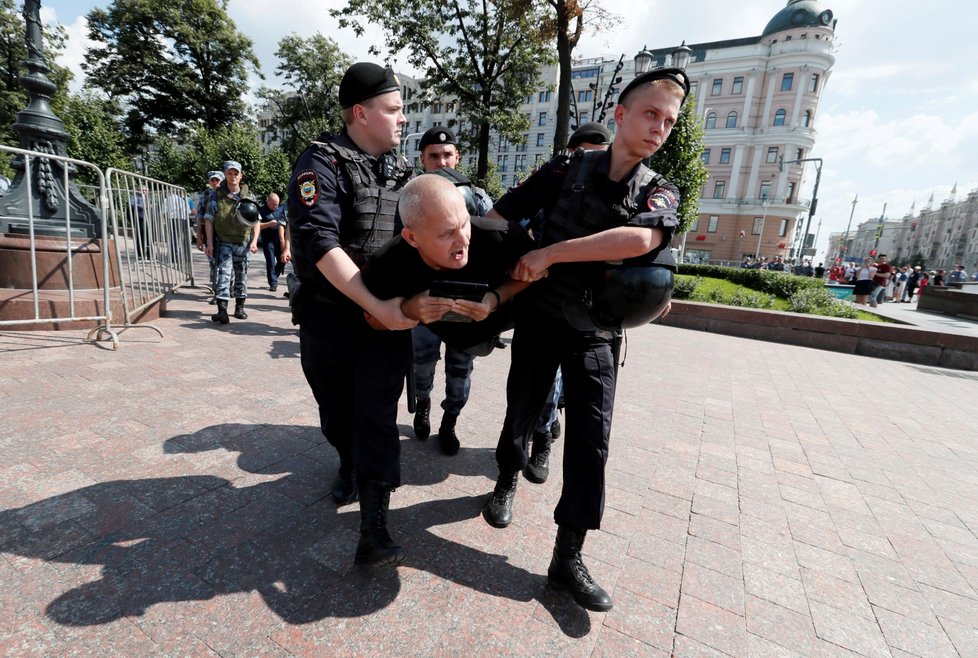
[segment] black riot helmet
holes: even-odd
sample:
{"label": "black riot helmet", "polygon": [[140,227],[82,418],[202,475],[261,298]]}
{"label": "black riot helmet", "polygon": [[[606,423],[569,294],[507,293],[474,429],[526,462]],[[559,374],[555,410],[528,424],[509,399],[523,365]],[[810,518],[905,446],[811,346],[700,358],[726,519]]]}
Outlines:
{"label": "black riot helmet", "polygon": [[587,331],[638,327],[654,320],[662,311],[670,300],[674,284],[674,274],[672,269],[659,265],[650,264],[632,265],[626,264],[607,268],[597,284],[586,291],[583,299],[565,303],[564,314],[569,323],[577,329]]}
{"label": "black riot helmet", "polygon": [[248,198],[243,198],[238,203],[236,209],[235,216],[238,222],[245,227],[250,228],[254,227],[260,220],[259,206],[255,200]]}

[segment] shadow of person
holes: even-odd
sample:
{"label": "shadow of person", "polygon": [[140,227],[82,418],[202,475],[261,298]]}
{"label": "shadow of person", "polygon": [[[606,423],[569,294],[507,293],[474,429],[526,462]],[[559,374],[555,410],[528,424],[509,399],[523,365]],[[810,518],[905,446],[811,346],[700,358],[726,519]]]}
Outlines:
{"label": "shadow of person", "polygon": [[[392,604],[402,588],[397,570],[354,567],[352,557],[358,540],[359,511],[353,506],[338,511],[327,493],[322,462],[307,456],[319,449],[307,427],[230,425],[211,426],[195,433],[173,437],[163,444],[166,454],[238,451],[237,467],[255,475],[232,479],[208,475],[109,481],[85,487],[0,513],[0,551],[52,563],[68,583],[84,582],[60,594],[45,607],[47,617],[60,624],[74,626],[101,625],[126,616],[141,616],[153,605],[165,602],[197,601],[240,592],[258,592],[270,610],[291,625],[329,617],[346,618],[371,614]],[[409,550],[407,564],[482,593],[524,601],[538,599],[570,635],[587,631],[589,621],[544,590],[545,578],[513,564],[504,556],[489,553],[431,530],[478,520],[483,496],[426,501],[390,510],[391,533]],[[99,566],[99,576],[91,579],[85,566]]]}

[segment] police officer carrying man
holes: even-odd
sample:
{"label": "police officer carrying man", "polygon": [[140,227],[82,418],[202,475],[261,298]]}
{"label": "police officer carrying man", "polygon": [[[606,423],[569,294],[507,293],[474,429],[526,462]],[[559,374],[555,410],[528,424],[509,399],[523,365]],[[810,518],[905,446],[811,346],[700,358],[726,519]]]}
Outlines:
{"label": "police officer carrying man", "polygon": [[[437,173],[450,181],[462,195],[469,215],[483,217],[492,207],[492,200],[482,188],[474,186],[468,178],[456,170],[460,157],[454,133],[446,128],[437,126],[425,132],[420,140],[421,164],[424,171]],[[469,396],[474,355],[445,344],[445,398],[442,403],[443,414],[438,434],[441,451],[450,456],[458,454],[460,443],[455,432],[457,419]],[[440,356],[441,340],[428,326],[420,325],[412,331],[417,402],[413,425],[415,436],[422,441],[427,439],[430,433],[430,397],[434,384],[435,369]]]}
{"label": "police officer carrying man", "polygon": [[[507,384],[507,411],[496,452],[499,471],[496,486],[482,513],[488,524],[502,528],[510,524],[519,473],[527,464],[527,441],[537,422],[559,364],[562,368],[566,399],[564,443],[563,488],[554,515],[558,528],[548,579],[555,588],[569,590],[580,606],[601,612],[612,608],[611,596],[592,579],[580,554],[588,530],[600,528],[604,505],[604,473],[608,452],[616,379],[616,337],[625,323],[620,317],[602,318],[579,311],[601,307],[591,296],[616,278],[635,275],[640,279],[663,269],[648,266],[660,256],[671,257],[668,247],[677,223],[678,191],[674,185],[641,164],[668,139],[690,87],[681,69],[656,69],[636,78],[621,92],[614,114],[618,130],[609,151],[579,151],[569,158],[559,155],[501,198],[490,215],[516,219],[545,211],[540,248],[523,256],[512,273],[516,279],[539,282],[517,297],[511,368]],[[657,313],[668,298],[664,292],[652,314]],[[609,262],[620,262],[622,267],[616,270]]]}
{"label": "police officer carrying man", "polygon": [[[400,484],[399,434],[396,423],[397,405],[411,357],[410,332],[406,332],[417,324],[401,311],[402,298],[382,300],[368,292],[359,270],[369,255],[394,235],[394,216],[399,192],[412,173],[407,162],[395,154],[405,122],[398,81],[392,71],[371,63],[355,63],[345,72],[338,91],[345,129],[335,136],[323,134],[297,158],[287,192],[293,263],[301,287],[289,292],[294,319],[300,326],[301,366],[319,407],[321,430],[339,454],[340,468],[330,493],[339,505],[360,499],[360,539],[355,558],[357,564],[396,564],[404,559],[404,550],[393,543],[386,529],[390,492]],[[396,331],[373,330],[366,323],[365,312],[386,328]]]}

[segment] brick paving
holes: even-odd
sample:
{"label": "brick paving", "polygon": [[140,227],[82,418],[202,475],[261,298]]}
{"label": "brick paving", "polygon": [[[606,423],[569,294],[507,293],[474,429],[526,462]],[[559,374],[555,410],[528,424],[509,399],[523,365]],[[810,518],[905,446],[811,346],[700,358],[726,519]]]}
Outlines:
{"label": "brick paving", "polygon": [[24,656],[101,655],[441,656],[452,655],[598,656],[978,656],[978,420],[974,411],[978,375],[658,326],[630,331],[619,388],[603,530],[591,533],[584,547],[593,575],[614,594],[614,610],[588,614],[545,585],[562,457],[557,449],[549,483],[519,483],[513,526],[496,531],[478,513],[495,477],[493,449],[501,418],[508,349],[477,361],[470,403],[458,422],[463,449],[454,459],[440,455],[436,440],[416,441],[403,400],[400,414],[404,484],[392,497],[391,527],[409,557],[397,570],[364,570],[351,564],[358,528],[357,505],[337,508],[326,493],[338,462],[318,431],[317,413],[299,368],[297,339],[281,296],[254,290],[247,320],[216,327],[201,289],[177,292],[155,331],[127,330],[117,351],[85,342],[85,331],[0,334],[0,654]]}

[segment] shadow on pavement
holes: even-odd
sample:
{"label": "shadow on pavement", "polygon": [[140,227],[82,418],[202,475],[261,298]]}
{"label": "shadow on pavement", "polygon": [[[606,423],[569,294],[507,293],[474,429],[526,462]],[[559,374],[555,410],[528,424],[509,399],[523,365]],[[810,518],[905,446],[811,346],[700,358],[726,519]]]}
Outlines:
{"label": "shadow on pavement", "polygon": [[[359,513],[356,505],[338,509],[328,495],[328,483],[336,467],[335,453],[316,431],[294,426],[223,424],[167,439],[163,447],[165,454],[190,454],[226,474],[230,466],[218,451],[237,453],[236,467],[252,475],[221,477],[208,474],[103,482],[0,513],[0,551],[48,562],[68,582],[87,581],[62,593],[46,606],[47,617],[62,625],[77,626],[104,624],[126,616],[140,616],[157,603],[203,600],[238,592],[258,592],[271,611],[290,624],[300,624],[328,617],[344,618],[364,616],[391,605],[402,589],[397,570],[356,568],[351,561],[358,539]],[[430,529],[477,517],[484,496],[464,496],[419,503],[390,511],[391,533],[408,549],[408,565],[486,594],[522,601],[540,600],[568,635],[581,636],[590,630],[588,614],[545,588],[545,578],[509,563],[507,558],[440,537]],[[482,460],[452,459],[441,468],[409,468],[412,482],[445,479],[449,467]],[[99,578],[92,580],[79,565],[100,565]]]}

